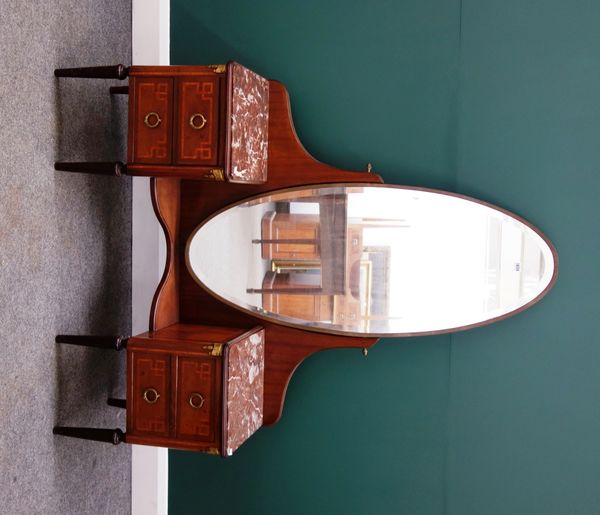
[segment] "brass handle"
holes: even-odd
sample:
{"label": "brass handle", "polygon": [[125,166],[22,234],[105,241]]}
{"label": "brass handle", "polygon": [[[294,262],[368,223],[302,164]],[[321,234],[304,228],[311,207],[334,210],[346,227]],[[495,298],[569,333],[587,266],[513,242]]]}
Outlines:
{"label": "brass handle", "polygon": [[[196,130],[199,130],[203,128],[207,122],[207,119],[200,113],[193,113],[189,119],[189,123],[192,128]],[[197,117],[201,119],[201,123],[197,126],[196,121]]]}
{"label": "brass handle", "polygon": [[155,388],[147,388],[143,393],[143,398],[147,403],[152,404],[156,403],[160,397],[160,395]]}
{"label": "brass handle", "polygon": [[[154,112],[150,112],[144,116],[144,123],[147,127],[152,128],[156,128],[161,122],[162,121],[158,113]],[[155,118],[154,122],[151,121],[151,118]]]}
{"label": "brass handle", "polygon": [[202,407],[204,403],[204,397],[199,393],[195,392],[191,394],[190,395],[188,401],[189,405],[193,408],[198,409]]}

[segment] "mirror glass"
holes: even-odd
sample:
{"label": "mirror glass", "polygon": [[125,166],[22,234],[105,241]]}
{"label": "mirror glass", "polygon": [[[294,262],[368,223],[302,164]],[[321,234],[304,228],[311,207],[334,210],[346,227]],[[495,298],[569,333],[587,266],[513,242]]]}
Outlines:
{"label": "mirror glass", "polygon": [[440,191],[384,185],[347,184],[277,191],[236,204],[220,212],[198,227],[188,240],[186,255],[188,270],[200,285],[222,300],[257,316],[312,330],[366,336],[410,335],[458,330],[502,318],[526,307],[543,296],[555,280],[557,268],[556,253],[550,242],[535,228],[515,215],[473,199]]}

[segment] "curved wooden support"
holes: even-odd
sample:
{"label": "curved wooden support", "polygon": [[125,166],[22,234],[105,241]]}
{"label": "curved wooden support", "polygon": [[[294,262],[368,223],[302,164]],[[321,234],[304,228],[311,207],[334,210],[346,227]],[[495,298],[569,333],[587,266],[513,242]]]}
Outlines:
{"label": "curved wooden support", "polygon": [[341,336],[309,332],[273,324],[266,327],[265,344],[264,410],[264,425],[274,425],[281,417],[287,389],[292,376],[299,365],[311,355],[325,349],[350,347],[365,348],[370,348],[377,342],[378,338],[368,338]]}
{"label": "curved wooden support", "polygon": [[151,195],[152,203],[155,213],[164,232],[166,243],[166,260],[165,269],[154,296],[150,312],[149,330],[157,330],[178,322],[179,318],[179,261],[176,249],[179,233],[180,189],[180,179],[154,178],[151,181]]}
{"label": "curved wooden support", "polygon": [[316,160],[305,148],[297,136],[292,117],[289,95],[284,85],[277,81],[270,81],[269,125],[268,181],[263,191],[279,188],[331,182],[383,182],[380,176],[374,173],[347,171],[342,170]]}

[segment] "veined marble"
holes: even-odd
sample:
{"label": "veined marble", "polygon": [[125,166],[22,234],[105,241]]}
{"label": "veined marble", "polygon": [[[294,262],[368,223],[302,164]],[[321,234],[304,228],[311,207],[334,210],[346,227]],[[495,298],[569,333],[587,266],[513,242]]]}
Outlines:
{"label": "veined marble", "polygon": [[264,363],[264,330],[261,330],[234,344],[229,348],[227,366],[227,424],[225,438],[225,453],[229,456],[258,429],[263,425]]}
{"label": "veined marble", "polygon": [[269,84],[268,80],[237,63],[232,63],[230,70],[232,84],[229,126],[230,150],[228,172],[228,180],[234,182],[244,182],[261,183],[267,181],[268,133],[269,93]]}

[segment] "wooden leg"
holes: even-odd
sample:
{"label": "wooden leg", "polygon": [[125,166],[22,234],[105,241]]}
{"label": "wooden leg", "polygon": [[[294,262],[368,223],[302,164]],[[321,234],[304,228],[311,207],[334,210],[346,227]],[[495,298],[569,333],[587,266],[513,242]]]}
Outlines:
{"label": "wooden leg", "polygon": [[127,171],[127,168],[125,164],[121,162],[55,162],[54,169],[60,171],[83,173],[113,176],[119,176],[126,175]]}
{"label": "wooden leg", "polygon": [[56,343],[61,343],[75,345],[108,349],[111,349],[119,351],[127,347],[127,338],[122,336],[113,336],[69,335],[57,335],[55,339]]}
{"label": "wooden leg", "polygon": [[129,93],[129,87],[127,86],[113,86],[109,88],[110,95],[111,94],[117,94],[128,95]]}
{"label": "wooden leg", "polygon": [[126,400],[124,399],[110,398],[107,399],[107,404],[110,406],[119,408],[126,409]]}
{"label": "wooden leg", "polygon": [[111,66],[88,67],[78,68],[67,68],[55,69],[54,74],[57,77],[86,78],[111,79],[118,79],[123,80],[128,77],[129,68],[121,64]]}
{"label": "wooden leg", "polygon": [[73,427],[55,426],[53,429],[53,434],[58,435],[66,436],[95,441],[110,443],[117,445],[122,442],[126,442],[126,434],[118,428],[113,430],[109,429],[88,428],[82,427]]}

